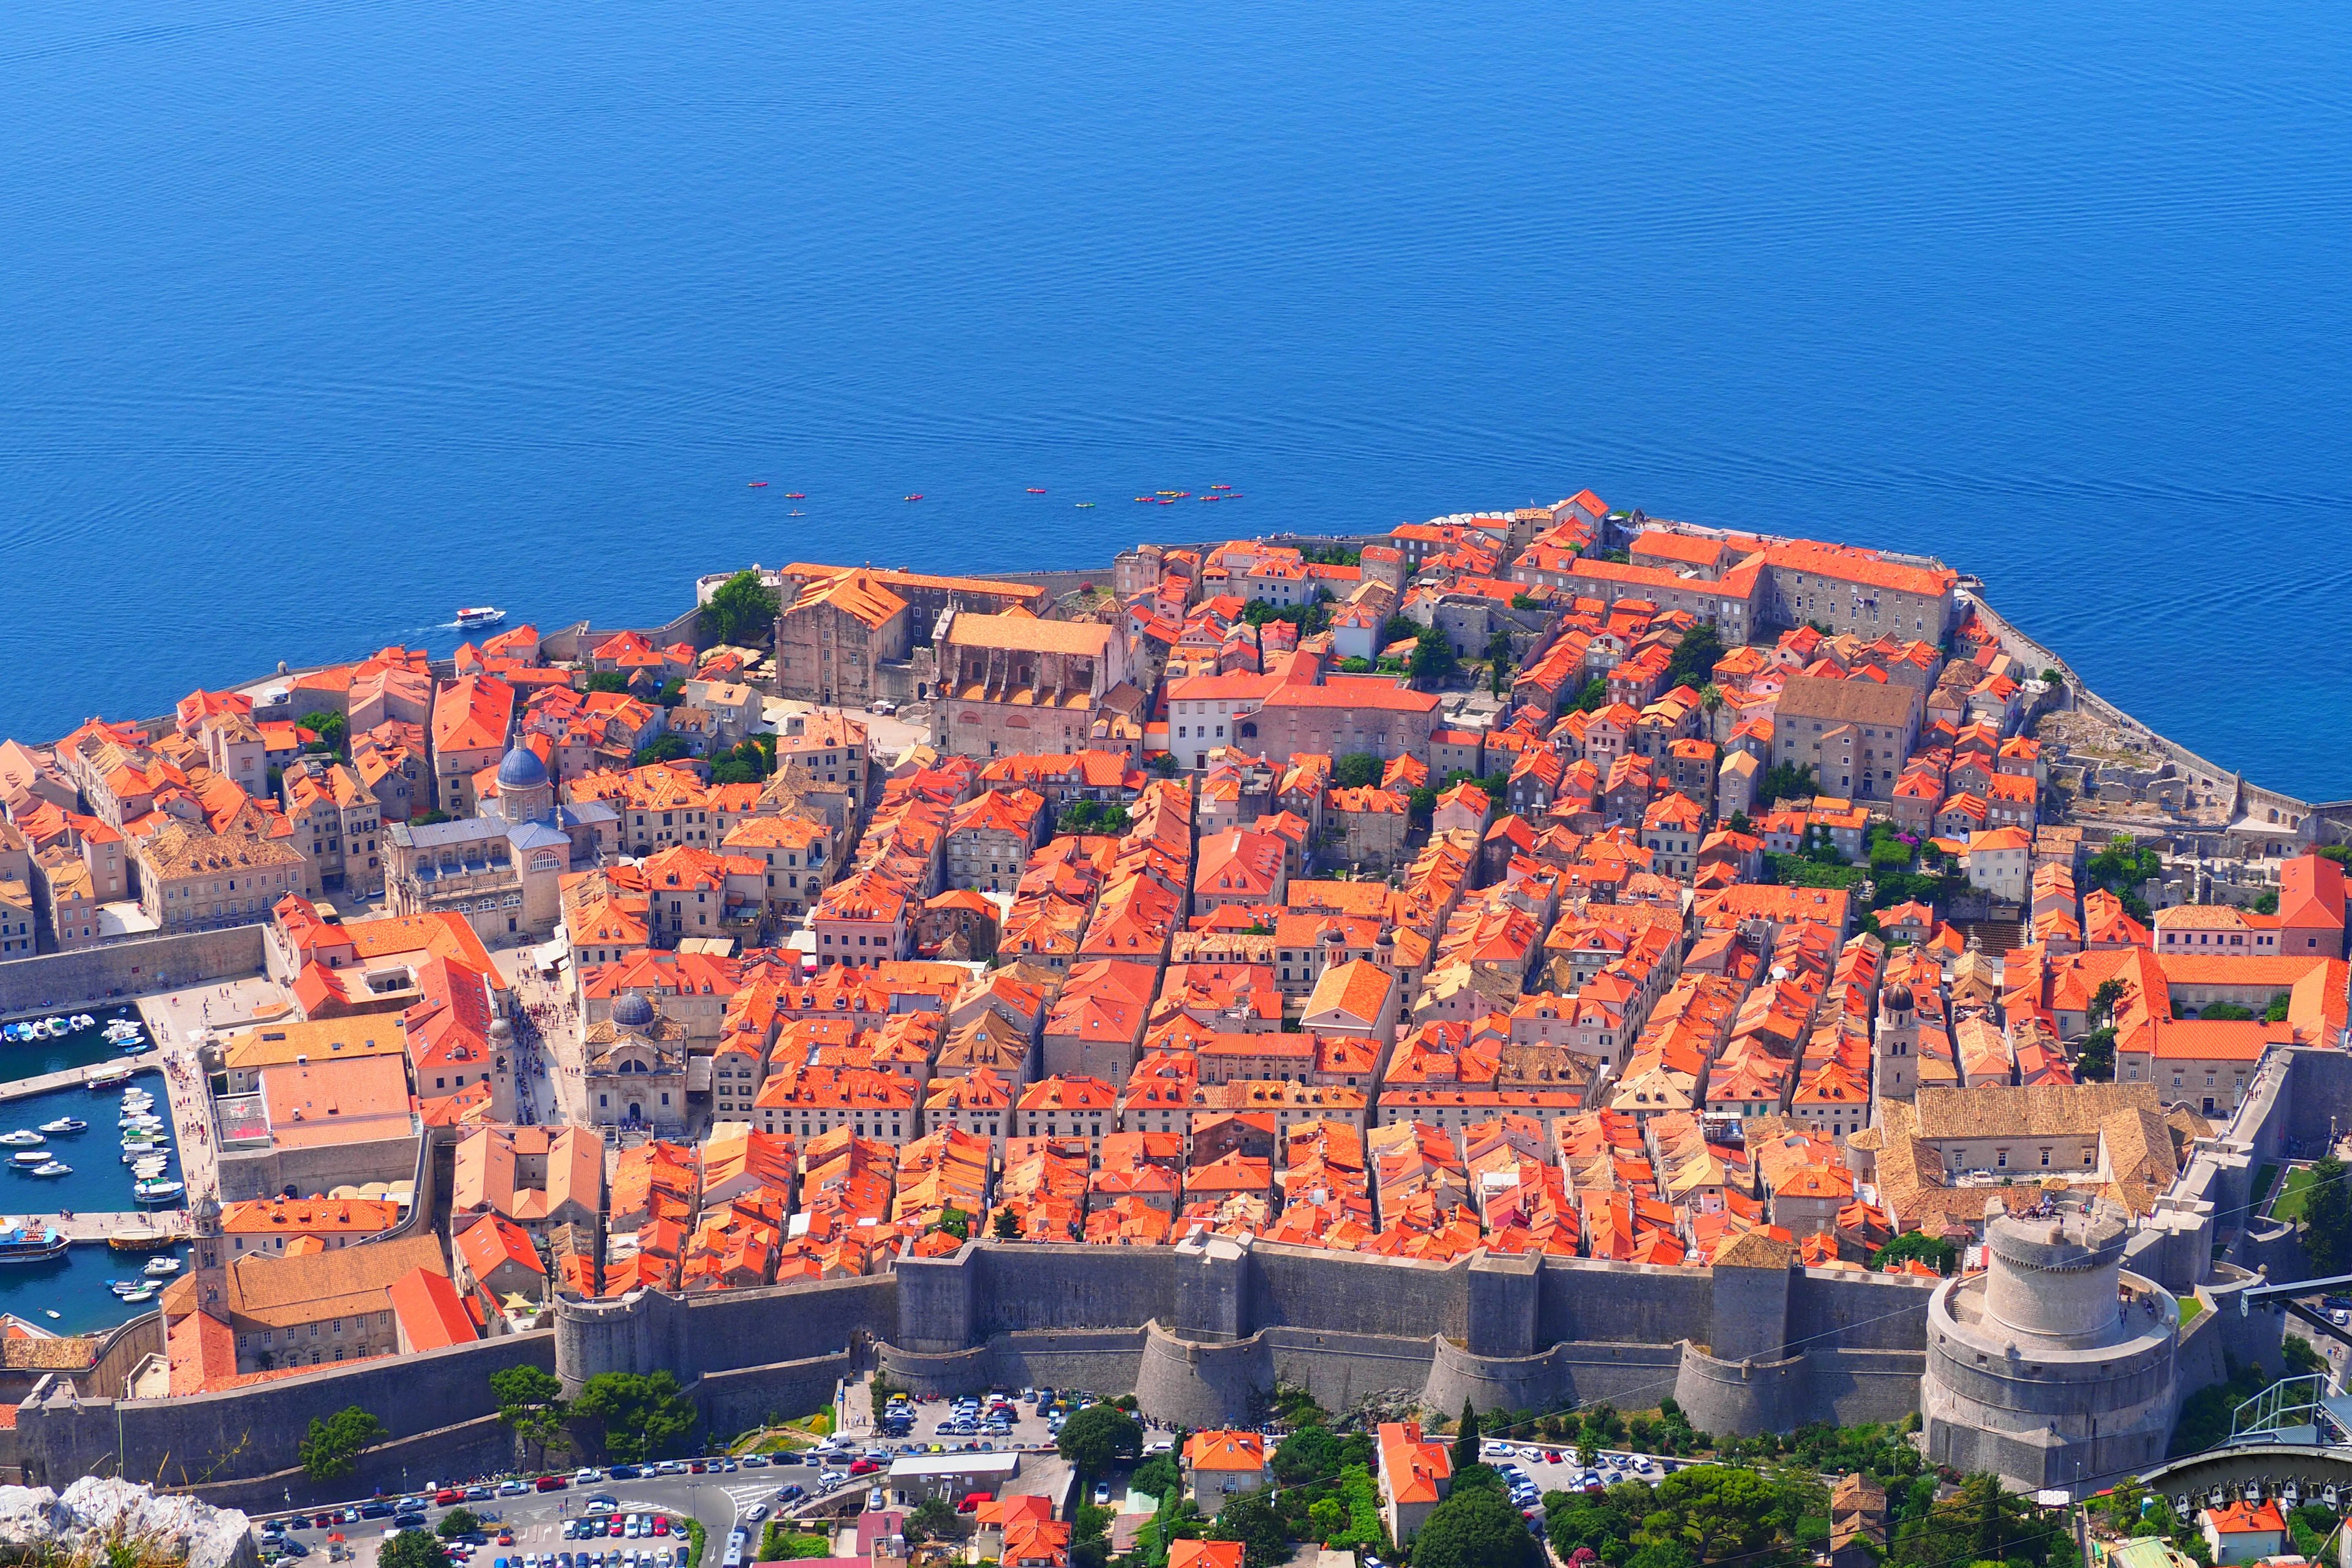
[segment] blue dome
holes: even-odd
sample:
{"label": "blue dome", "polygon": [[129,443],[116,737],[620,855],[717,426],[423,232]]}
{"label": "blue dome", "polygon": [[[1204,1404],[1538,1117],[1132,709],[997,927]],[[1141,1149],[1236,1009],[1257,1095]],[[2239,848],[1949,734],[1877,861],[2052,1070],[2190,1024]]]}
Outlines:
{"label": "blue dome", "polygon": [[612,1021],[620,1027],[645,1028],[654,1023],[656,1012],[650,1000],[638,992],[625,993],[614,1000],[611,1011]]}
{"label": "blue dome", "polygon": [[542,786],[548,783],[548,774],[544,765],[532,751],[519,744],[505,754],[499,767],[497,780],[501,789],[520,789]]}

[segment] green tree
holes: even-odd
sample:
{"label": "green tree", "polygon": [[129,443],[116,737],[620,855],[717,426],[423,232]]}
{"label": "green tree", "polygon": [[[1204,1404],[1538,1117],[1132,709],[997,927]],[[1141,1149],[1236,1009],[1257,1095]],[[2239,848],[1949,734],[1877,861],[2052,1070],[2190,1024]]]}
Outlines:
{"label": "green tree", "polygon": [[1147,760],[1147,765],[1163,778],[1174,778],[1181,770],[1181,765],[1172,752],[1162,752],[1152,753]]}
{"label": "green tree", "polygon": [[2311,1182],[2305,1191],[2303,1244],[2315,1275],[2323,1277],[2352,1272],[2352,1192],[2347,1192],[2347,1166],[2331,1154],[2315,1161],[2309,1168]]}
{"label": "green tree", "polygon": [[1607,679],[1602,676],[1595,676],[1586,684],[1571,705],[1573,710],[1589,712],[1595,711],[1610,704]]}
{"label": "green tree", "polygon": [[1238,1542],[1244,1545],[1244,1568],[1272,1568],[1287,1561],[1289,1554],[1288,1539],[1274,1503],[1262,1490],[1243,1494],[1223,1506],[1209,1533],[1211,1539]]}
{"label": "green tree", "polygon": [[1457,1477],[1480,1461],[1479,1434],[1480,1428],[1476,1410],[1466,1398],[1452,1447],[1452,1468]]}
{"label": "green tree", "polygon": [[998,1240],[1019,1241],[1023,1234],[1020,1219],[1014,1210],[1009,1205],[997,1210],[992,1225],[992,1233]]}
{"label": "green tree", "polygon": [[415,816],[409,819],[412,826],[430,826],[446,823],[455,819],[446,812],[435,808]]}
{"label": "green tree", "polygon": [[1715,665],[1725,654],[1724,643],[1712,622],[1701,624],[1686,633],[1674,650],[1666,674],[1668,686],[1689,684],[1696,688],[1708,683]]}
{"label": "green tree", "polygon": [[2113,1026],[2104,1026],[2091,1031],[2084,1039],[2076,1060],[2076,1077],[2083,1081],[2113,1081],[2115,1074],[2114,1047],[2116,1033]]}
{"label": "green tree", "polygon": [[449,1560],[446,1551],[431,1533],[419,1529],[403,1530],[382,1544],[375,1556],[380,1568],[445,1568]]}
{"label": "green tree", "polygon": [[358,1456],[367,1447],[386,1439],[391,1434],[373,1414],[355,1405],[324,1419],[314,1416],[298,1447],[299,1464],[310,1479],[320,1481],[337,1480],[353,1472]]}
{"label": "green tree", "polygon": [[1056,1445],[1061,1457],[1080,1471],[1090,1475],[1099,1473],[1119,1458],[1131,1458],[1140,1451],[1141,1428],[1130,1416],[1108,1405],[1094,1405],[1079,1411],[1066,1421]]}
{"label": "green tree", "polygon": [[1452,1493],[1433,1510],[1412,1543],[1412,1568],[1531,1568],[1537,1560],[1537,1545],[1520,1516],[1500,1491],[1484,1486],[1464,1487],[1457,1481]]}
{"label": "green tree", "polygon": [[590,693],[626,693],[630,683],[629,677],[620,671],[605,671],[591,674],[584,689]]}
{"label": "green tree", "polygon": [[930,1541],[961,1539],[962,1521],[953,1507],[940,1497],[927,1498],[904,1521],[904,1532],[910,1545]]}
{"label": "green tree", "polygon": [[298,727],[314,731],[319,741],[306,749],[338,755],[345,754],[348,729],[346,716],[331,710],[315,710],[303,714],[297,721]]}
{"label": "green tree", "polygon": [[546,1447],[561,1439],[567,1413],[562,1400],[562,1384],[553,1374],[535,1366],[521,1365],[503,1369],[491,1374],[488,1382],[498,1406],[499,1419],[524,1444],[535,1468],[543,1463]]}
{"label": "green tree", "polygon": [[704,623],[719,642],[742,646],[763,646],[770,638],[780,596],[762,584],[756,572],[746,569],[732,575],[716,590],[702,610]]}
{"label": "green tree", "polygon": [[2259,894],[2252,906],[2253,912],[2263,915],[2276,915],[2278,909],[2279,896],[2276,889],[2269,889]]}
{"label": "green tree", "polygon": [[697,1417],[693,1405],[684,1397],[674,1376],[665,1369],[649,1374],[602,1373],[589,1379],[572,1408],[572,1415],[601,1423],[604,1449],[612,1458],[629,1464],[665,1456],[692,1430]]}
{"label": "green tree", "polygon": [[631,766],[641,767],[684,758],[690,754],[690,745],[683,736],[673,732],[664,732],[646,746],[638,749],[631,757]]}
{"label": "green tree", "polygon": [[2200,1019],[2208,1021],[2250,1021],[2255,1016],[2251,1009],[2236,1004],[2224,1001],[2218,1001],[2208,1005],[2197,1015]]}
{"label": "green tree", "polygon": [[1334,786],[1345,788],[1361,788],[1378,784],[1382,773],[1382,760],[1374,753],[1357,752],[1341,755],[1333,764],[1332,780]]}
{"label": "green tree", "polygon": [[1276,1481],[1286,1488],[1331,1477],[1339,1468],[1339,1439],[1326,1427],[1317,1425],[1302,1426],[1288,1436],[1276,1449],[1270,1465]]}
{"label": "green tree", "polygon": [[1759,803],[1775,804],[1783,799],[1811,798],[1819,793],[1814,771],[1810,764],[1775,763],[1763,773],[1757,787],[1756,797]]}
{"label": "green tree", "polygon": [[1436,681],[1445,679],[1456,672],[1459,661],[1449,637],[1438,628],[1433,626],[1420,629],[1409,672],[1414,679]]}
{"label": "green tree", "polygon": [[1904,1233],[1895,1237],[1870,1256],[1865,1267],[1872,1272],[1881,1271],[1888,1266],[1915,1258],[1929,1263],[1941,1274],[1950,1275],[1958,1261],[1958,1249],[1948,1241],[1916,1230]]}
{"label": "green tree", "polygon": [[1172,1496],[1181,1493],[1182,1487],[1181,1472],[1174,1459],[1166,1455],[1159,1455],[1145,1460],[1134,1469],[1129,1478],[1130,1489],[1164,1502]]}
{"label": "green tree", "polygon": [[2287,1020],[2291,1007],[2291,995],[2286,993],[2278,993],[2271,998],[2263,1016],[2263,1021],[2267,1023],[2282,1023]]}
{"label": "green tree", "polygon": [[1328,1543],[1346,1531],[1348,1515],[1345,1504],[1337,1496],[1327,1496],[1315,1500],[1309,1507],[1309,1521],[1315,1538]]}
{"label": "green tree", "polygon": [[463,1507],[453,1509],[439,1521],[435,1531],[442,1539],[453,1539],[478,1531],[481,1522],[470,1510]]}
{"label": "green tree", "polygon": [[683,677],[673,677],[663,682],[653,700],[656,704],[666,709],[674,708],[682,704],[685,697],[685,682]]}

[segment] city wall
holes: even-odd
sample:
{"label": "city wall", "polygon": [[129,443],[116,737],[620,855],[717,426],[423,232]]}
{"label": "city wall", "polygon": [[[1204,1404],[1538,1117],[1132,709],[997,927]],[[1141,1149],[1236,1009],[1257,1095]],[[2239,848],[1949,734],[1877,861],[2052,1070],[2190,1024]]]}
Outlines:
{"label": "city wall", "polygon": [[0,1013],[56,1009],[260,973],[264,966],[263,926],[251,924],[132,940],[78,951],[43,954],[0,963]]}
{"label": "city wall", "polygon": [[[311,1422],[355,1405],[374,1414],[392,1434],[392,1441],[363,1457],[359,1477],[339,1483],[341,1497],[373,1486],[398,1487],[401,1466],[428,1465],[434,1476],[495,1469],[512,1453],[512,1440],[503,1428],[470,1426],[496,1413],[488,1379],[498,1370],[525,1364],[554,1370],[555,1335],[544,1330],[404,1357],[388,1357],[304,1373],[220,1393],[151,1400],[91,1398],[62,1376],[47,1379],[17,1407],[19,1460],[33,1483],[61,1487],[82,1474],[117,1475],[173,1488],[199,1488],[278,1475],[299,1466],[299,1444]],[[478,1435],[476,1447],[418,1445],[411,1439],[456,1428]]]}
{"label": "city wall", "polygon": [[1263,1413],[1277,1381],[1305,1386],[1328,1409],[1346,1410],[1374,1397],[1457,1411],[1465,1400],[1486,1408],[1540,1409],[1599,1398],[1639,1409],[1674,1394],[1717,1432],[1758,1432],[1817,1419],[1895,1420],[1916,1407],[1928,1289],[1923,1282],[1796,1269],[1673,1269],[1577,1259],[1474,1257],[1449,1266],[1217,1239],[1152,1250],[970,1243],[955,1256],[899,1264],[897,1324],[877,1353],[891,1379],[928,1394],[1041,1382],[1114,1392],[1132,1388],[1146,1414],[1189,1426],[1238,1422]]}

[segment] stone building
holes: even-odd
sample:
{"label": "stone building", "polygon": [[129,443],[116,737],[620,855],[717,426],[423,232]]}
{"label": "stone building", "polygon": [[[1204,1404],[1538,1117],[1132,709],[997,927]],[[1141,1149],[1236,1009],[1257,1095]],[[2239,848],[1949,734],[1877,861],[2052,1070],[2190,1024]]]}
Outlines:
{"label": "stone building", "polygon": [[1927,1313],[1927,1366],[1919,1393],[1927,1458],[1959,1470],[1995,1472],[2019,1489],[2067,1489],[2151,1466],[2163,1458],[2176,1411],[2179,1307],[2168,1290],[2121,1268],[2127,1234],[2125,1214],[2105,1204],[2044,1217],[2010,1218],[1994,1200],[1987,1213],[1988,1270],[1938,1286]]}
{"label": "stone building", "polygon": [[877,696],[874,672],[884,661],[905,661],[911,647],[912,618],[908,605],[866,570],[846,570],[811,579],[775,619],[776,690],[782,697],[863,708]]}
{"label": "stone building", "polygon": [[1072,753],[1087,746],[1091,722],[1104,698],[1129,677],[1129,644],[1121,628],[1091,622],[1044,620],[1024,611],[999,615],[956,613],[950,617],[937,650],[940,694],[935,709],[934,737],[944,750],[978,758],[1016,752]]}
{"label": "stone building", "polygon": [[497,796],[481,804],[481,815],[438,824],[386,823],[383,829],[385,889],[394,913],[403,915],[446,911],[462,914],[484,938],[546,935],[562,918],[560,879],[565,872],[596,863],[616,821],[613,809],[600,801],[559,805],[543,763],[527,747],[516,746],[499,763]]}
{"label": "stone building", "polygon": [[658,1136],[677,1136],[687,1131],[688,1045],[685,1028],[662,1016],[652,998],[633,990],[614,1000],[609,1017],[584,1027],[583,1079],[588,1120],[594,1125],[631,1131],[649,1131]]}

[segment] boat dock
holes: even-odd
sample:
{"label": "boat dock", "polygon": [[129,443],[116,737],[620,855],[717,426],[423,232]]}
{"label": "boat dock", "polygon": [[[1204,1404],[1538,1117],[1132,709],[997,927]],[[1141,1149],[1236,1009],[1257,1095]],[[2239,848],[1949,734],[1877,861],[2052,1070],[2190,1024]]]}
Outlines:
{"label": "boat dock", "polygon": [[192,1233],[188,1215],[184,1209],[149,1211],[92,1213],[77,1211],[68,1218],[55,1214],[9,1214],[8,1218],[23,1220],[30,1229],[51,1226],[73,1243],[104,1244],[110,1236],[121,1234],[139,1236],[160,1235],[184,1239]]}
{"label": "boat dock", "polygon": [[151,1059],[151,1055],[114,1059],[54,1073],[21,1079],[0,1083],[0,1102],[32,1097],[57,1089],[86,1085],[90,1079],[121,1070],[127,1065],[140,1072],[161,1068],[160,1058]]}

